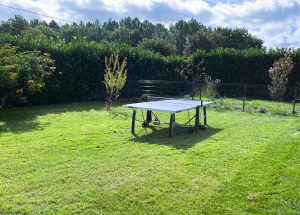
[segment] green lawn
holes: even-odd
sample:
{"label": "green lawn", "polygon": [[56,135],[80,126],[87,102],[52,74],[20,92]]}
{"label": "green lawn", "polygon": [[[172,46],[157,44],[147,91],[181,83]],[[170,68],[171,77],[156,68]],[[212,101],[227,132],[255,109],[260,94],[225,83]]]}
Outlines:
{"label": "green lawn", "polygon": [[[143,129],[137,122],[137,137],[130,135],[131,111],[116,106],[111,112],[106,112],[102,103],[81,103],[60,105],[11,108],[0,111],[0,214],[58,214],[82,213],[87,214],[211,214],[296,214],[300,212],[300,134],[295,135],[300,129],[300,117],[252,113],[243,113],[239,111],[222,110],[213,108],[208,109],[208,120],[209,128],[192,134],[187,134],[186,129],[176,128],[174,138],[168,138],[167,127]],[[176,119],[183,122],[187,114],[181,114]],[[168,115],[162,115],[162,119],[168,120]],[[138,117],[142,118],[139,111]]]}
{"label": "green lawn", "polygon": [[[292,115],[293,105],[292,101],[287,102],[281,101],[270,101],[262,100],[246,99],[245,104],[245,112],[258,112],[258,107],[262,107],[266,108],[267,114],[286,115],[284,116],[291,115]],[[215,102],[214,106],[217,108],[222,109],[226,109],[237,110],[241,111],[243,106],[243,99],[241,98],[203,98],[203,100],[210,100]],[[298,114],[299,116],[300,110],[300,102],[297,102],[295,106],[296,114]]]}

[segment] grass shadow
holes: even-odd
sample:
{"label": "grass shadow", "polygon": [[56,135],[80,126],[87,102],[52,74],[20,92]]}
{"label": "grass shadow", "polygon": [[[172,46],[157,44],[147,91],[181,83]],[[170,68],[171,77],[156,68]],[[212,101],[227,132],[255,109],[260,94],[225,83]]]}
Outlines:
{"label": "grass shadow", "polygon": [[188,134],[188,133],[186,128],[175,128],[174,131],[173,137],[168,137],[168,133],[169,129],[167,128],[163,128],[152,126],[148,127],[150,128],[146,128],[151,130],[151,133],[145,133],[145,131],[142,135],[136,134],[134,138],[132,138],[132,141],[137,142],[150,144],[165,145],[172,147],[176,149],[186,150],[193,147],[203,141],[207,139],[212,137],[215,134],[223,130],[224,129],[218,128],[209,127],[204,130],[195,130],[192,134]]}
{"label": "grass shadow", "polygon": [[40,130],[47,126],[50,123],[41,123],[37,121],[37,117],[42,116],[49,114],[58,114],[70,112],[78,112],[94,110],[99,111],[104,109],[103,103],[97,102],[83,102],[81,103],[74,103],[55,105],[36,106],[30,107],[19,107],[7,108],[0,111],[0,135],[6,132],[20,133],[33,131],[34,130]]}
{"label": "grass shadow", "polygon": [[121,118],[126,119],[131,117],[132,113],[124,112],[122,112],[111,109],[109,112],[113,118]]}

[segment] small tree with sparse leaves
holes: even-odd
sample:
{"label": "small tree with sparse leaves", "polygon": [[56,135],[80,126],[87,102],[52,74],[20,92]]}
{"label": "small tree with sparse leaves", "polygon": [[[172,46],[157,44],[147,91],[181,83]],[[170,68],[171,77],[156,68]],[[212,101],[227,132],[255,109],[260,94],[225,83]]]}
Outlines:
{"label": "small tree with sparse leaves", "polygon": [[273,63],[272,67],[270,68],[268,72],[271,79],[271,85],[267,86],[270,93],[270,97],[275,100],[278,100],[282,98],[286,91],[286,86],[288,82],[288,75],[291,74],[294,67],[294,64],[292,58],[287,52],[283,57]]}
{"label": "small tree with sparse leaves", "polygon": [[203,59],[198,63],[194,63],[192,57],[189,57],[187,60],[187,65],[176,68],[176,71],[186,80],[190,81],[191,83],[191,95],[193,98],[196,94],[197,89],[197,85],[207,76],[205,72],[204,61],[204,59]]}
{"label": "small tree with sparse leaves", "polygon": [[121,64],[119,61],[119,51],[118,51],[111,55],[109,59],[105,58],[105,63],[106,67],[104,77],[104,82],[103,82],[105,86],[107,95],[105,105],[106,103],[106,110],[110,110],[111,107],[114,101],[119,97],[121,89],[123,88],[126,82],[127,74],[126,66],[127,64],[127,60],[128,59],[124,58]]}

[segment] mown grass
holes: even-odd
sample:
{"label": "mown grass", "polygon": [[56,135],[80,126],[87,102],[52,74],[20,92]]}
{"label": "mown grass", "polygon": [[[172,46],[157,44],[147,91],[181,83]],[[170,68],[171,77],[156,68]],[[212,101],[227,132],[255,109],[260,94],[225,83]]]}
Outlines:
{"label": "mown grass", "polygon": [[[82,103],[74,104],[13,108],[0,111],[0,214],[102,214],[259,214],[297,214],[300,209],[300,173],[299,169],[300,153],[300,127],[300,118],[296,116],[288,116],[248,113],[210,108],[208,112],[209,128],[192,134],[187,134],[186,129],[176,128],[174,138],[168,138],[166,125],[160,128],[154,127],[145,130],[137,123],[137,136],[130,135],[131,111],[117,106],[110,112],[106,112],[102,103]],[[187,117],[184,112],[175,118],[182,122]],[[163,120],[168,120],[168,115],[161,115]],[[137,116],[141,119],[141,113]]]}
{"label": "mown grass", "polygon": [[[263,107],[266,109],[266,113],[268,114],[279,115],[293,115],[293,105],[292,101],[286,102],[288,101],[271,101],[252,99],[246,99],[245,102],[245,112],[253,112],[251,113],[258,112],[259,107]],[[203,100],[209,100],[214,102],[214,107],[220,109],[225,109],[236,110],[241,111],[243,107],[243,99],[241,98],[226,98],[228,97],[220,98],[205,98],[204,96]],[[298,101],[295,106],[295,115],[299,115],[300,113],[300,102]]]}

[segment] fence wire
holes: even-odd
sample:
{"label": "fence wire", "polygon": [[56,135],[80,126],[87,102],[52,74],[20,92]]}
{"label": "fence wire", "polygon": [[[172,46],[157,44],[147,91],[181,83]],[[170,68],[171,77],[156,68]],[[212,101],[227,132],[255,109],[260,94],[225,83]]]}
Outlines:
{"label": "fence wire", "polygon": [[[300,115],[300,86],[287,86],[286,91],[279,101],[273,101],[270,96],[270,93],[268,89],[268,85],[254,84],[226,83],[219,83],[213,85],[209,83],[198,83],[196,86],[196,94],[194,95],[195,99],[212,100],[216,108],[226,108],[244,111],[252,111],[269,112],[284,115]],[[182,97],[187,94],[191,94],[191,83],[189,82],[152,80],[138,80],[134,86],[134,90],[130,96],[131,97],[139,97],[147,95],[152,96],[179,97]]]}

